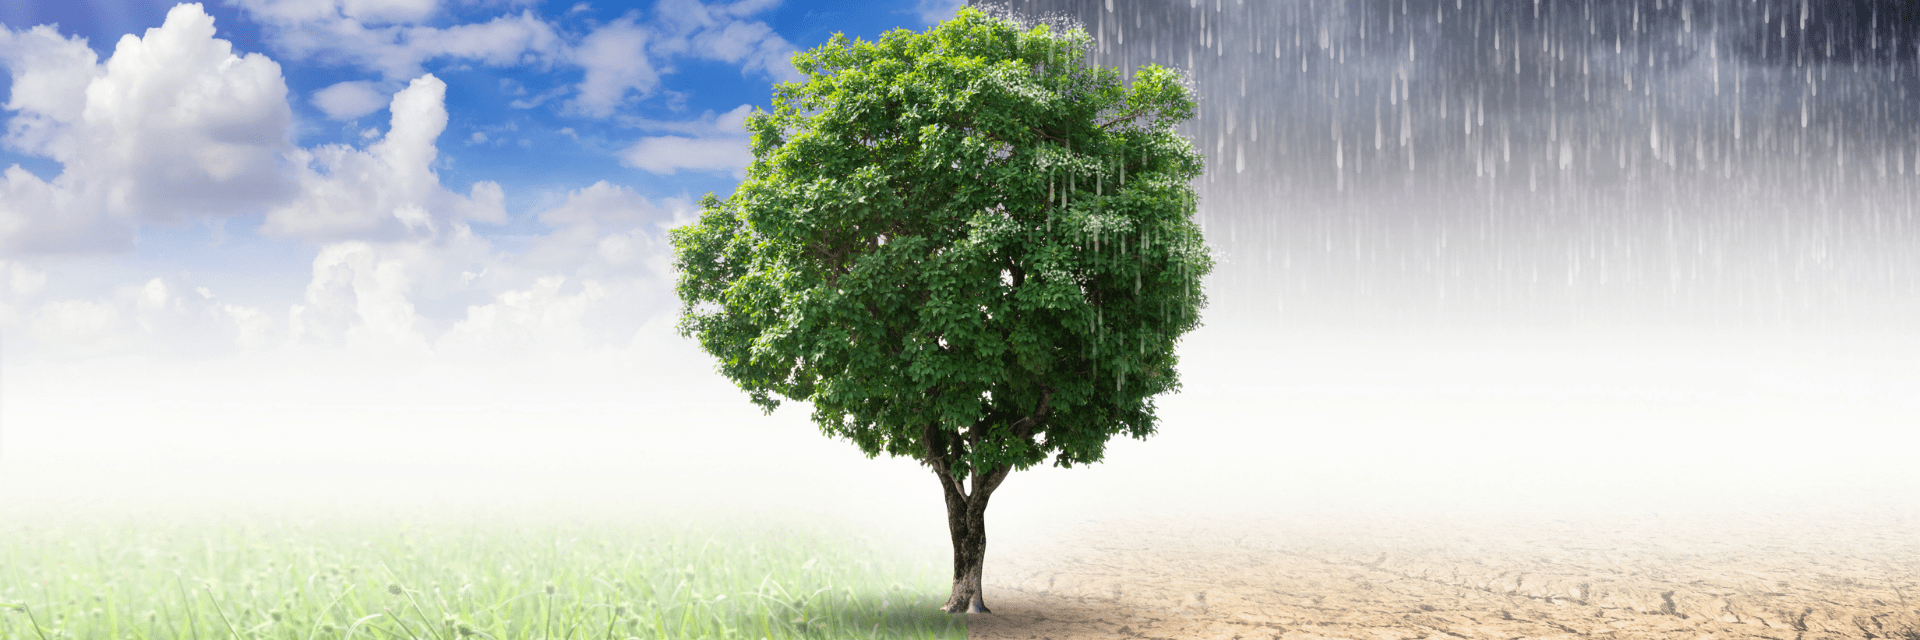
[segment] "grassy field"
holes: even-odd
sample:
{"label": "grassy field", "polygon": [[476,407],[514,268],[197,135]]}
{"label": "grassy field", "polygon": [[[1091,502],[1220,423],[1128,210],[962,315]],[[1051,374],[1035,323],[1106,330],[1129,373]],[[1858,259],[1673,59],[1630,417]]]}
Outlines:
{"label": "grassy field", "polygon": [[639,521],[571,517],[497,519],[484,515],[302,516],[225,513],[192,516],[159,512],[73,516],[0,510],[0,600],[12,610],[0,613],[2,639],[419,639],[830,638],[965,638],[965,618],[937,611],[948,589],[944,548],[904,553],[899,545],[836,525],[767,519],[659,518]]}

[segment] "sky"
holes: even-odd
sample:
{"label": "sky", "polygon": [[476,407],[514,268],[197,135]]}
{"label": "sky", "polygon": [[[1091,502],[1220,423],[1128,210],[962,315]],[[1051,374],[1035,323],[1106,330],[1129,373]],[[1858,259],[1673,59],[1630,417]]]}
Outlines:
{"label": "sky", "polygon": [[[922,29],[958,10],[953,1],[216,0],[197,4],[85,0],[0,6],[0,59],[7,67],[0,192],[0,495],[65,500],[409,501],[436,504],[556,503],[826,512],[929,541],[945,536],[937,483],[909,459],[870,459],[808,425],[804,406],[762,415],[676,333],[667,228],[690,221],[702,193],[728,194],[749,160],[741,118],[768,103],[772,83],[797,79],[788,57],[839,32],[868,39],[893,28]],[[989,520],[1012,532],[1113,515],[1325,511],[1561,513],[1882,505],[1920,483],[1910,468],[1920,347],[1910,329],[1862,333],[1718,327],[1727,314],[1768,315],[1848,277],[1868,283],[1877,318],[1911,318],[1913,270],[1907,232],[1713,236],[1724,218],[1694,218],[1690,281],[1654,258],[1676,235],[1639,215],[1599,215],[1619,177],[1576,178],[1571,145],[1550,148],[1558,182],[1523,182],[1531,145],[1497,165],[1506,191],[1432,188],[1440,179],[1496,180],[1468,170],[1474,128],[1446,122],[1444,68],[1396,66],[1401,44],[1344,53],[1365,20],[1331,16],[1355,35],[1231,18],[1243,3],[1170,3],[1182,26],[1123,30],[1132,6],[1078,2],[1118,60],[1170,59],[1174,47],[1212,47],[1219,61],[1194,68],[1204,108],[1187,130],[1210,157],[1202,214],[1222,264],[1206,326],[1182,344],[1184,390],[1161,403],[1162,432],[1145,441],[1120,440],[1090,469],[1029,469],[1002,485]],[[1913,206],[1905,154],[1920,177],[1920,141],[1887,135],[1878,183],[1833,175],[1801,182],[1741,172],[1728,194],[1767,181],[1765,196],[1840,202],[1821,190],[1852,179],[1897,219]],[[1605,168],[1617,133],[1639,168],[1661,159],[1631,90],[1614,110],[1588,110],[1584,120],[1516,119],[1517,139],[1581,123],[1581,161]],[[1381,144],[1379,112],[1341,102],[1341,87],[1407,106],[1398,146]],[[1637,324],[1504,322],[1543,309],[1597,314],[1630,307]],[[1475,193],[1512,211],[1556,197],[1549,216],[1511,216],[1491,241]],[[1229,61],[1279,32],[1309,57],[1272,40],[1276,70]],[[1459,19],[1418,33],[1420,47],[1466,47]],[[1829,231],[1859,217],[1843,203],[1798,220]],[[1713,311],[1684,323],[1645,322],[1687,304]],[[1340,118],[1372,140],[1373,153],[1339,140]],[[1647,83],[1687,84],[1689,75],[1663,68],[1640,77]],[[1450,214],[1421,218],[1405,207],[1450,199]],[[1401,183],[1410,140],[1427,159]],[[1507,80],[1505,66],[1486,77],[1531,91],[1541,77]],[[1655,41],[1693,28],[1669,19]],[[1812,130],[1780,114],[1780,132]],[[1873,250],[1848,264],[1847,243]],[[1795,88],[1796,66],[1771,81]],[[1345,185],[1377,185],[1368,201]],[[1733,107],[1705,105],[1703,123]]]}
{"label": "sky", "polygon": [[[672,328],[675,309],[665,229],[688,220],[703,193],[729,194],[748,160],[743,117],[770,104],[772,84],[799,79],[789,57],[838,33],[871,39],[892,28],[922,29],[956,12],[957,2],[402,0],[81,0],[0,6],[6,130],[0,152],[0,486],[23,493],[60,488],[110,496],[252,494],[359,496],[374,492],[427,499],[507,490],[488,481],[580,496],[592,474],[624,474],[630,493],[698,503],[763,480],[753,461],[831,449],[792,416],[761,417]],[[723,451],[744,437],[755,444],[722,460],[694,457],[693,450]]]}

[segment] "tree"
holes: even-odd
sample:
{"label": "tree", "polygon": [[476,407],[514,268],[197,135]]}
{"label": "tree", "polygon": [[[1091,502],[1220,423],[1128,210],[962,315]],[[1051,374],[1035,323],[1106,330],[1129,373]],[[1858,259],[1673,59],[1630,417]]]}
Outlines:
{"label": "tree", "polygon": [[867,455],[913,456],[932,469],[944,492],[953,547],[954,583],[944,611],[988,612],[980,593],[987,499],[1010,473],[1051,459],[1062,468],[1100,461],[1107,440],[1120,432],[1142,440],[1156,431],[1155,397],[1178,389],[1175,345],[1197,325],[1204,298],[1200,281],[1213,265],[1193,215],[1201,158],[1173,126],[1192,117],[1194,101],[1180,74],[1154,65],[1140,68],[1128,84],[1117,71],[1087,63],[1091,39],[1083,30],[1029,24],[968,8],[926,32],[891,31],[875,42],[836,37],[792,59],[806,81],[776,86],[772,110],[748,117],[753,159],[738,190],[724,200],[706,195],[698,222],[671,231],[682,309],[679,329],[719,360],[718,369],[770,413],[782,398],[813,403],[812,419],[827,435],[851,440]]}

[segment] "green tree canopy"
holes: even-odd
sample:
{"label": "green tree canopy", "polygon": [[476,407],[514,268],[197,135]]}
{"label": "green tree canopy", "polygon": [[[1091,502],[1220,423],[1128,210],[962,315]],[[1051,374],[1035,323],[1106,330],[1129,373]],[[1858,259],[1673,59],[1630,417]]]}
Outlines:
{"label": "green tree canopy", "polygon": [[682,310],[680,329],[719,360],[719,370],[770,412],[783,399],[811,402],[813,419],[826,434],[851,440],[865,453],[916,457],[936,471],[946,492],[956,548],[956,593],[979,609],[978,572],[986,499],[1008,472],[1052,460],[1061,467],[1097,462],[1114,434],[1145,438],[1156,430],[1154,397],[1178,389],[1176,342],[1198,324],[1204,297],[1200,284],[1213,265],[1197,224],[1192,182],[1202,171],[1201,157],[1174,127],[1195,112],[1192,94],[1176,71],[1146,65],[1126,83],[1118,70],[1089,65],[1087,33],[966,10],[925,33],[895,30],[873,43],[839,36],[793,58],[806,81],[776,86],[773,111],[748,117],[753,159],[733,196],[703,198],[699,222],[672,231]]}

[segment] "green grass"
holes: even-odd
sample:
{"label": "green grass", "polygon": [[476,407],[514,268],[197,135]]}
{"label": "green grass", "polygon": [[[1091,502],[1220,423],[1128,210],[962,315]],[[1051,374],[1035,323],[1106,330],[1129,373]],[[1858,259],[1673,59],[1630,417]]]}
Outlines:
{"label": "green grass", "polygon": [[420,638],[562,639],[689,638],[965,638],[965,618],[939,612],[949,584],[939,566],[945,549],[905,550],[841,526],[773,521],[725,522],[708,519],[637,522],[421,517],[300,519],[295,517],[127,515],[53,518],[8,512],[0,518],[0,603],[15,605],[0,614],[0,639],[306,640]]}

